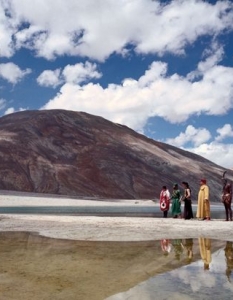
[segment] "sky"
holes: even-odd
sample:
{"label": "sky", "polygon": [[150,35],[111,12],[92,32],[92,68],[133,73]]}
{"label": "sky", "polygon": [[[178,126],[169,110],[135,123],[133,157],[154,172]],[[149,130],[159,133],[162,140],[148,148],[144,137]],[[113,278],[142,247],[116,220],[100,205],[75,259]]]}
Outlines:
{"label": "sky", "polygon": [[152,0],[0,0],[0,116],[24,110],[63,109],[85,112],[103,117],[113,122],[123,124],[152,139],[170,144],[202,156],[226,168],[233,169],[233,9],[233,1],[189,0],[158,1]]}

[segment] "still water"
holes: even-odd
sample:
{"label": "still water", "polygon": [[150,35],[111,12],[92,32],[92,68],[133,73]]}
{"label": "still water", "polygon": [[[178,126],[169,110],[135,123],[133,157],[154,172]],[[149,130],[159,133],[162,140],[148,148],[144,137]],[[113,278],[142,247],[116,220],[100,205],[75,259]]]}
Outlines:
{"label": "still water", "polygon": [[[85,215],[91,216],[95,215],[102,216],[119,216],[142,217],[161,217],[162,213],[158,205],[146,206],[136,205],[128,206],[110,206],[106,205],[104,206],[17,206],[8,207],[6,206],[0,206],[0,214],[32,214],[55,215]],[[216,204],[211,206],[211,219],[225,219],[225,213],[223,205]],[[193,211],[195,215],[197,209],[197,205],[193,203]],[[167,216],[171,217],[171,212],[169,212]]]}
{"label": "still water", "polygon": [[202,238],[196,239],[168,240],[141,242],[95,242],[62,240],[42,237],[34,233],[5,232],[0,234],[0,300],[18,299],[36,299],[97,300],[101,299],[114,300],[133,299],[138,300],[159,299],[233,299],[233,247],[232,242],[213,240]]}

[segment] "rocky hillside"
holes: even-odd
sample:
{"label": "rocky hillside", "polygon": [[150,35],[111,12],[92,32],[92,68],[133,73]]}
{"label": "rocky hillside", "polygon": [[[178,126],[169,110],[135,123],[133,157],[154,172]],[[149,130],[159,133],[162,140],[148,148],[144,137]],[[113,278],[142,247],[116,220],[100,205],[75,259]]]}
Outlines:
{"label": "rocky hillside", "polygon": [[[166,185],[171,189],[174,182],[180,183],[185,180],[190,183],[195,196],[199,188],[199,178],[206,177],[210,186],[212,199],[218,200],[221,193],[221,175],[225,169],[199,156],[166,144],[149,139],[126,127],[86,113],[61,110],[47,110],[45,111],[24,111],[5,116],[0,119],[0,190],[24,191],[77,196],[83,197],[124,198],[132,199],[139,198],[157,198],[162,185]],[[233,177],[233,172],[229,170],[227,175]]]}

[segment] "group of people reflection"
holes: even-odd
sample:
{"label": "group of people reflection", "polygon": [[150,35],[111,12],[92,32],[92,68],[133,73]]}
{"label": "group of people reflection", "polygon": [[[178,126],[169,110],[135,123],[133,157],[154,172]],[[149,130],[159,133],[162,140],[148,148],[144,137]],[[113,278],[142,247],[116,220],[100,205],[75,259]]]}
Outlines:
{"label": "group of people reflection", "polygon": [[[165,256],[169,256],[173,252],[176,260],[180,260],[183,255],[186,257],[186,263],[189,264],[193,261],[194,257],[193,248],[193,241],[192,237],[187,239],[173,239],[175,240],[163,239],[161,241],[161,248]],[[203,266],[204,270],[209,270],[212,259],[211,252],[211,239],[207,238],[201,238],[198,238],[199,248],[199,253],[203,262]],[[227,241],[224,249],[226,262],[226,275],[230,281],[230,277],[233,270],[233,242]]]}

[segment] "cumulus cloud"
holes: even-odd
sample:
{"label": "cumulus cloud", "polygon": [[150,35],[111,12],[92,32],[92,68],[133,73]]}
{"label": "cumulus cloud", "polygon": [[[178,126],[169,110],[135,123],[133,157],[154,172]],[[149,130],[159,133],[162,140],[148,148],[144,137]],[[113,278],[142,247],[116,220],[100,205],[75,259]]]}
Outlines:
{"label": "cumulus cloud", "polygon": [[51,70],[46,70],[44,71],[38,76],[37,81],[39,85],[47,87],[56,87],[62,83],[61,78],[60,80],[61,70],[59,69],[57,69],[53,71]]}
{"label": "cumulus cloud", "polygon": [[18,83],[23,77],[30,73],[31,73],[31,69],[28,68],[24,70],[21,70],[16,64],[9,62],[11,63],[6,63],[0,64],[0,77],[1,77],[11,83],[14,84]]}
{"label": "cumulus cloud", "polygon": [[[216,129],[217,136],[215,137],[211,136],[211,133],[205,128],[196,128],[191,125],[188,125],[185,132],[181,132],[178,136],[174,138],[170,138],[166,140],[166,143],[182,148],[185,150],[192,152],[206,158],[207,159],[214,162],[219,165],[223,166],[230,169],[233,169],[232,155],[233,147],[233,143],[222,143],[222,140],[228,137],[233,137],[233,129],[230,124],[226,124],[221,128]],[[191,144],[191,146],[187,146],[187,144]]]}
{"label": "cumulus cloud", "polygon": [[6,112],[5,110],[4,115],[6,115],[17,112],[18,111],[23,111],[28,110],[26,108],[22,108],[22,107],[17,110],[13,107],[8,107],[10,108],[6,109]]}
{"label": "cumulus cloud", "polygon": [[152,0],[137,0],[133,1],[127,0],[110,1],[102,0],[70,0],[66,1],[60,0],[20,0],[6,0],[0,2],[0,28],[2,33],[1,44],[3,50],[0,55],[9,56],[17,49],[24,47],[34,50],[40,56],[50,59],[60,55],[78,55],[101,60],[105,59],[115,52],[125,54],[128,45],[132,45],[136,52],[144,54],[151,53],[161,54],[168,52],[179,54],[184,53],[184,47],[193,42],[199,37],[205,35],[218,35],[225,29],[232,29],[233,5],[230,1],[219,1],[215,4],[197,0],[184,1],[174,0],[166,3]]}
{"label": "cumulus cloud", "polygon": [[75,65],[67,65],[64,69],[62,73],[62,74],[64,78],[65,82],[67,82],[75,84],[79,84],[88,80],[88,79],[99,78],[101,77],[101,74],[97,71],[96,70],[97,67],[96,64],[93,64],[89,62],[85,62],[85,64],[81,63],[79,63]]}
{"label": "cumulus cloud", "polygon": [[233,137],[233,129],[232,125],[228,124],[225,124],[222,128],[218,128],[217,130],[218,136],[214,139],[217,141],[221,141],[228,137]]}
{"label": "cumulus cloud", "polygon": [[7,16],[6,17],[5,8],[6,10],[5,3],[2,1],[0,1],[0,42],[1,40],[0,49],[0,57],[10,57],[13,55],[14,51],[14,47],[12,41],[13,34],[15,33],[14,26],[11,26],[11,22]]}
{"label": "cumulus cloud", "polygon": [[190,125],[188,125],[185,131],[186,132],[181,132],[177,137],[168,139],[165,141],[168,143],[178,147],[181,147],[190,142],[195,146],[199,146],[204,143],[210,140],[211,138],[211,133],[205,128],[195,128],[194,126]]}
{"label": "cumulus cloud", "polygon": [[225,144],[214,141],[208,144],[204,143],[197,147],[189,148],[184,148],[188,151],[195,153],[204,157],[209,160],[214,162],[217,164],[229,169],[233,169],[232,155],[233,151],[233,144]]}
{"label": "cumulus cloud", "polygon": [[7,109],[6,110],[4,114],[5,115],[7,115],[15,112],[15,109],[12,107],[11,107]]}
{"label": "cumulus cloud", "polygon": [[158,116],[163,118],[171,123],[180,123],[185,121],[193,115],[205,114],[212,115],[219,115],[224,114],[233,107],[233,68],[219,65],[214,65],[206,69],[202,73],[202,78],[197,81],[191,80],[188,75],[186,77],[175,74],[167,76],[167,64],[162,62],[157,61],[152,63],[142,76],[138,80],[130,78],[126,78],[121,84],[109,84],[105,89],[98,84],[89,83],[83,85],[75,84],[71,81],[66,83],[61,87],[60,92],[57,96],[49,101],[43,108],[48,109],[60,108],[85,111],[95,115],[100,115],[114,122],[124,124],[136,130],[141,131],[149,118]]}
{"label": "cumulus cloud", "polygon": [[78,63],[74,65],[67,65],[61,72],[61,69],[57,69],[53,71],[51,70],[47,70],[43,71],[37,79],[38,84],[42,86],[48,86],[55,87],[65,82],[73,84],[79,84],[87,81],[91,79],[99,78],[103,75],[96,70],[97,66],[98,65],[88,62],[83,63]]}

